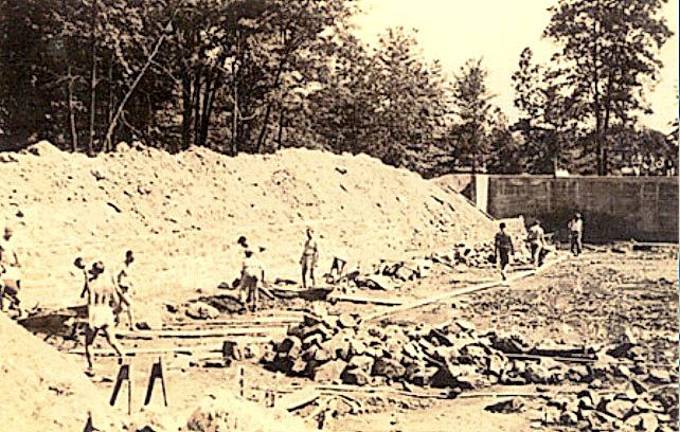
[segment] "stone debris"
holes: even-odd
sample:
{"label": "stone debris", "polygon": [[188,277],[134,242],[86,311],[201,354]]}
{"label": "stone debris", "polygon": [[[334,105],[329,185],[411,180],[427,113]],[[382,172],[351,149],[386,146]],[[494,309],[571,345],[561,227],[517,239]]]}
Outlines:
{"label": "stone debris", "polygon": [[208,304],[201,302],[195,302],[191,303],[187,306],[186,315],[191,318],[202,320],[209,320],[218,318],[221,312],[216,308]]}
{"label": "stone debris", "polygon": [[582,431],[609,430],[654,432],[676,430],[678,418],[677,411],[677,393],[673,388],[660,392],[647,392],[640,394],[630,391],[599,394],[591,390],[586,389],[574,395],[561,396],[549,400],[542,410],[542,425],[556,427],[563,426],[574,427]]}
{"label": "stone debris", "polygon": [[[319,319],[306,318],[300,325],[289,328],[287,337],[280,341],[271,343],[260,360],[270,369],[323,382],[359,385],[374,385],[401,382],[422,386],[467,390],[479,388],[498,383],[513,385],[538,384],[557,384],[563,382],[585,383],[594,381],[600,372],[598,368],[555,361],[550,357],[540,357],[536,353],[545,348],[530,345],[528,341],[517,333],[490,332],[479,335],[471,322],[460,319],[438,327],[420,325],[414,328],[396,325],[380,326],[357,326],[355,317],[348,315],[334,317],[327,315]],[[581,347],[579,354],[596,358],[595,350]],[[526,355],[526,358],[509,358],[508,355]],[[567,355],[572,347],[558,352]]]}

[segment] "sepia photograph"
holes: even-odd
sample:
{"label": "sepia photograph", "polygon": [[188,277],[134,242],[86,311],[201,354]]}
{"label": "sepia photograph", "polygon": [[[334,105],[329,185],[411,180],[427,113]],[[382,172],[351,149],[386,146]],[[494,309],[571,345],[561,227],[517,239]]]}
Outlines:
{"label": "sepia photograph", "polygon": [[0,432],[680,432],[679,225],[679,0],[0,0]]}

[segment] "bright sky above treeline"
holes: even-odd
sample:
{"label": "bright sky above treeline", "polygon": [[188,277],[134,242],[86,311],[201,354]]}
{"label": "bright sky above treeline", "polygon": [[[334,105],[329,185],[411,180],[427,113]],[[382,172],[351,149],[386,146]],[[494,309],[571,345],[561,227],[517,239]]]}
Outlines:
{"label": "bright sky above treeline", "polygon": [[[475,1],[447,0],[359,0],[364,13],[355,19],[360,37],[370,43],[377,43],[379,34],[389,27],[401,26],[418,31],[417,38],[424,55],[427,59],[439,59],[445,70],[451,73],[457,72],[467,59],[482,57],[489,72],[488,83],[491,92],[496,95],[494,103],[501,107],[511,121],[517,118],[517,112],[513,105],[512,74],[517,68],[520,53],[527,46],[532,47],[536,60],[547,61],[555,48],[540,36],[551,18],[547,8],[556,4],[558,0],[479,0]],[[644,125],[669,132],[669,124],[678,114],[677,96],[678,78],[678,1],[670,0],[664,8],[664,15],[674,35],[666,44],[660,54],[665,66],[655,90],[647,95],[655,114],[641,118]]]}

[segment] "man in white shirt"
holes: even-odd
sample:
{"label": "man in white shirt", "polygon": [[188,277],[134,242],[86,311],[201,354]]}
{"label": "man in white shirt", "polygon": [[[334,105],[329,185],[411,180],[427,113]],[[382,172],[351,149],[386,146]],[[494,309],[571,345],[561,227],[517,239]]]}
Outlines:
{"label": "man in white shirt", "polygon": [[546,246],[544,229],[542,228],[539,220],[536,220],[533,225],[529,228],[528,233],[528,242],[530,247],[532,259],[533,263],[535,267],[539,267],[542,263],[542,253]]}
{"label": "man in white shirt", "polygon": [[580,213],[576,213],[572,219],[570,220],[568,225],[570,236],[571,251],[575,257],[582,253],[582,244],[583,222]]}
{"label": "man in white shirt", "polygon": [[242,264],[241,276],[239,286],[239,296],[242,302],[253,311],[256,311],[259,300],[259,295],[258,284],[263,283],[264,281],[264,269],[251,250],[245,250],[245,257]]}

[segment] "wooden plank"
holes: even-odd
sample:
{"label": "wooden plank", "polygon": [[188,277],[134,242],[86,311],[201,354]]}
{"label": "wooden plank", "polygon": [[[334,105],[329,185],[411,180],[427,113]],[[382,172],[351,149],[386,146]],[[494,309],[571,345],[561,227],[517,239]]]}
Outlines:
{"label": "wooden plank", "polygon": [[224,321],[202,321],[183,322],[167,323],[163,325],[162,329],[175,329],[191,327],[195,327],[203,329],[207,327],[215,328],[254,327],[279,326],[285,326],[298,323],[302,321],[303,318],[301,314],[299,317],[284,319],[252,320]]}
{"label": "wooden plank", "polygon": [[317,400],[322,395],[314,387],[305,387],[284,396],[276,403],[280,406],[289,411],[293,411],[301,408]]}
{"label": "wooden plank", "polygon": [[513,283],[531,276],[545,272],[550,268],[568,259],[570,255],[564,255],[554,260],[547,262],[542,266],[536,269],[516,273],[509,277],[504,284],[501,280],[469,286],[445,293],[437,295],[410,303],[395,307],[391,309],[382,311],[369,315],[362,320],[362,322],[369,322],[384,318],[395,314],[401,312],[445,301],[451,298],[501,286],[508,286]]}
{"label": "wooden plank", "polygon": [[533,354],[515,354],[505,353],[504,355],[509,358],[517,359],[536,360],[540,360],[546,358],[550,358],[557,361],[567,362],[592,363],[596,361],[595,359],[582,357],[561,357],[545,355]]}
{"label": "wooden plank", "polygon": [[[132,348],[122,349],[123,356],[153,355],[166,354],[173,354],[192,355],[196,352],[210,352],[221,351],[222,347],[218,346],[179,347],[155,348]],[[112,349],[104,348],[97,348],[90,351],[93,356],[100,357],[114,357],[118,355]],[[79,355],[84,355],[85,353],[84,349],[77,349],[68,351],[68,354]]]}
{"label": "wooden plank", "polygon": [[121,330],[117,332],[117,335],[124,338],[128,337],[133,338],[143,336],[150,336],[156,338],[217,338],[244,335],[260,334],[264,335],[283,333],[287,332],[287,326],[273,326],[261,327],[243,327],[201,330],[143,330],[127,331]]}
{"label": "wooden plank", "polygon": [[370,304],[390,306],[399,306],[403,304],[403,300],[391,298],[386,298],[367,296],[341,295],[330,295],[327,300],[331,301],[342,301],[363,304]]}

